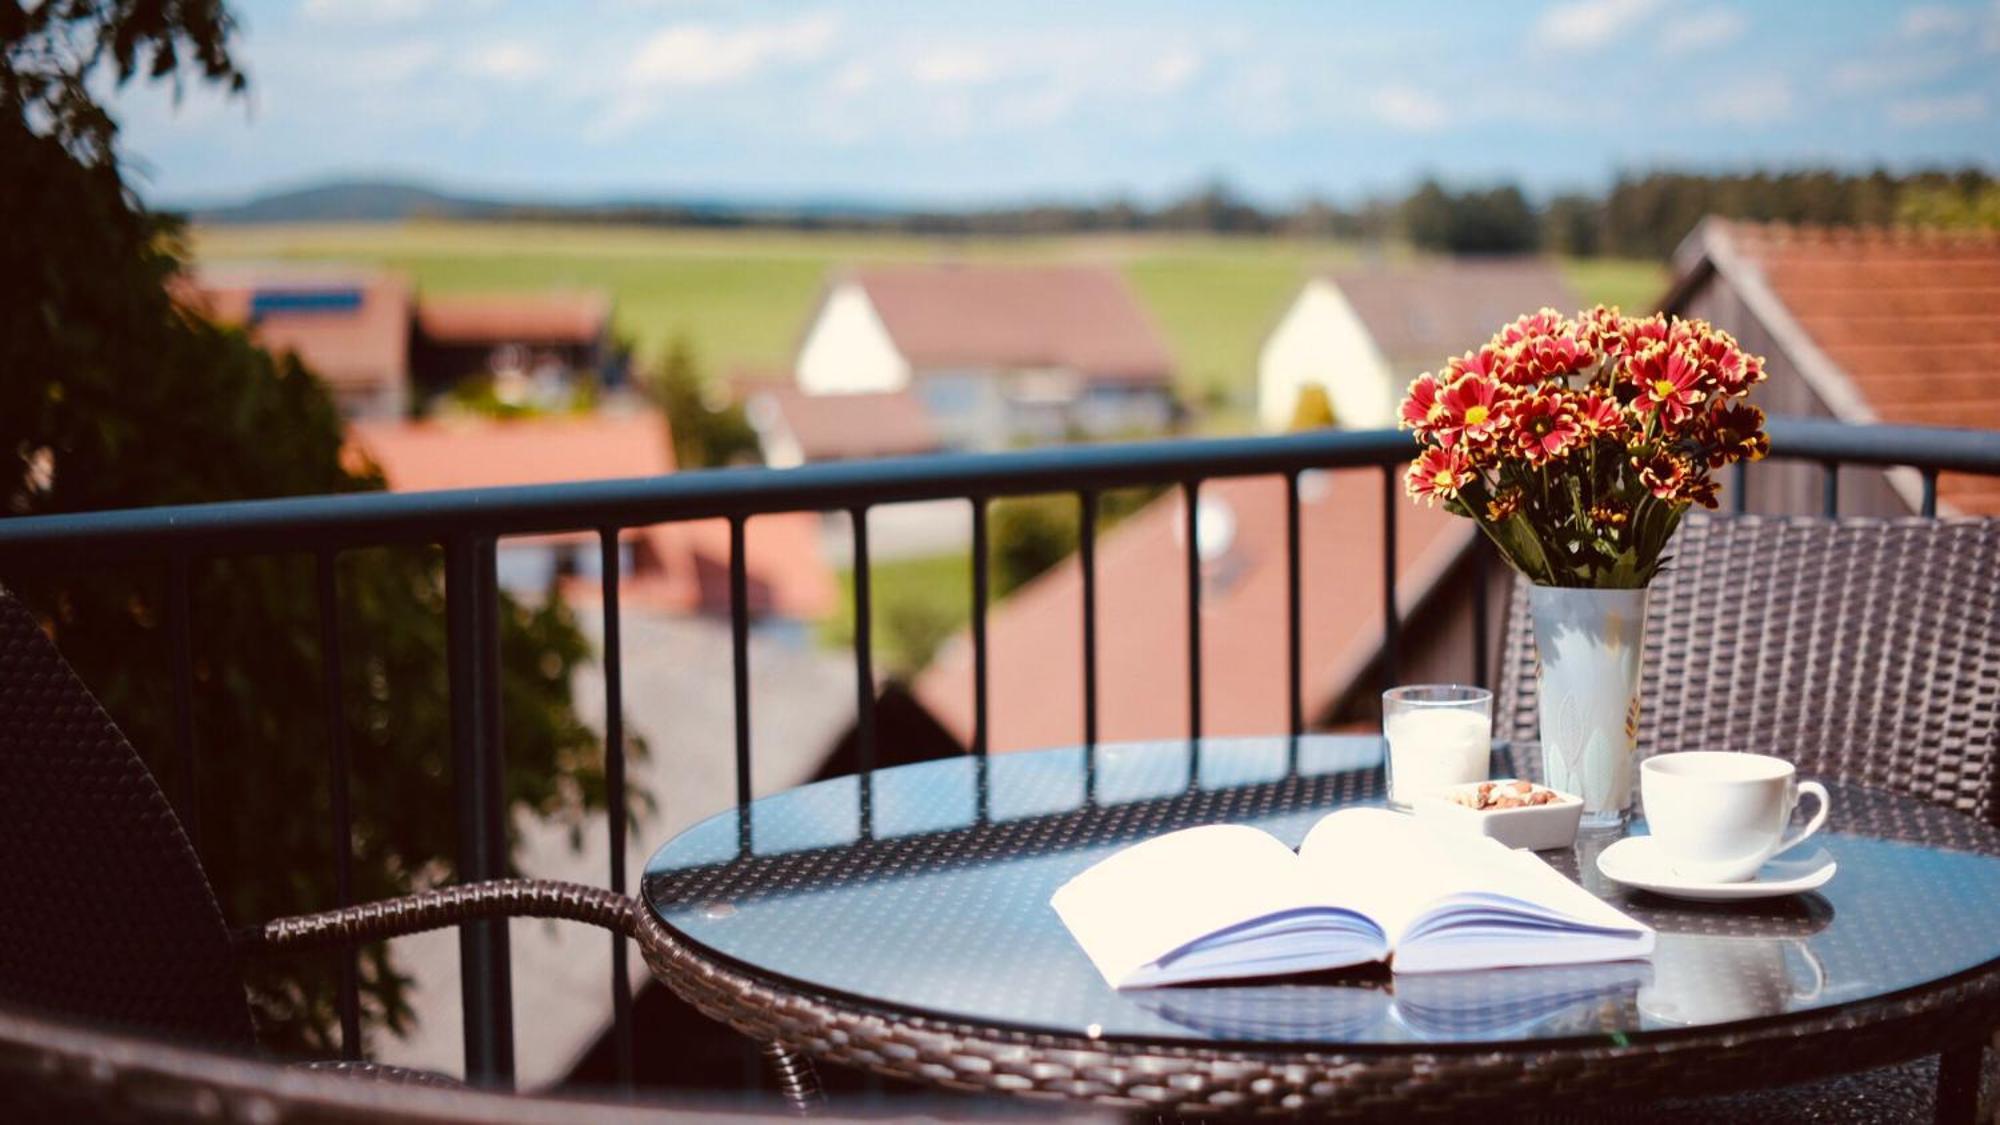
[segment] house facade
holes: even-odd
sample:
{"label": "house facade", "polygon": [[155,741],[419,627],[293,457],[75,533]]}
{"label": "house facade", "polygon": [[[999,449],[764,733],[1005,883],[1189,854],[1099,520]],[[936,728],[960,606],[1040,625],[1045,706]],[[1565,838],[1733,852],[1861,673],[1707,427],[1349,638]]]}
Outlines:
{"label": "house facade", "polygon": [[1545,305],[1572,312],[1577,300],[1553,263],[1537,259],[1449,260],[1419,265],[1362,267],[1332,272],[1307,281],[1265,341],[1258,360],[1258,414],[1260,427],[1270,433],[1292,428],[1303,396],[1314,388],[1323,393],[1336,426],[1361,429],[1394,426],[1396,406],[1410,378],[1437,367],[1448,357],[1479,345],[1502,324]]}
{"label": "house facade", "polygon": [[244,327],[259,344],[277,354],[291,353],[323,379],[342,413],[350,417],[391,418],[407,414],[412,398],[410,356],[413,327],[413,299],[407,279],[394,273],[364,269],[287,264],[202,267],[176,288],[176,298],[214,321]]}
{"label": "house facade", "polygon": [[567,392],[580,375],[591,375],[610,387],[621,382],[624,373],[615,353],[612,336],[612,303],[608,294],[594,291],[560,292],[456,294],[421,297],[417,305],[411,365],[413,381],[423,394],[443,393],[467,378],[490,379],[500,400],[521,404],[567,398]]}
{"label": "house facade", "polygon": [[[2000,235],[1989,233],[1816,229],[1709,219],[1685,238],[1674,257],[1676,280],[1664,303],[1665,312],[1707,319],[1734,334],[1747,350],[1765,357],[1769,378],[1751,396],[1767,413],[1857,423],[1893,423],[2000,429],[2000,253]],[[1838,508],[1847,515],[1905,516],[1921,510],[1922,481],[1916,470],[1841,469]],[[1819,513],[1823,503],[1824,473],[1810,464],[1761,464],[1748,471],[1751,511]],[[1944,473],[1938,481],[1939,512],[2000,515],[2000,479]]]}
{"label": "house facade", "polygon": [[946,448],[995,449],[1023,443],[1161,433],[1176,422],[1179,410],[1172,391],[1172,359],[1156,327],[1120,274],[1106,267],[922,266],[867,267],[831,282],[797,352],[794,374],[799,389],[809,395],[910,392],[922,405]]}

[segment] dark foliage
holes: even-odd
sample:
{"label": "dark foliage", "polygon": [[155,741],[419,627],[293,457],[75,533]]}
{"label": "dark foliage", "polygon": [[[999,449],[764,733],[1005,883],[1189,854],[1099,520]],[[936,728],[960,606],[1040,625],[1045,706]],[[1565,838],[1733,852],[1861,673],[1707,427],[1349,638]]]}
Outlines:
{"label": "dark foliage", "polygon": [[[0,226],[0,504],[4,516],[381,489],[378,472],[342,462],[342,424],[323,385],[293,358],[274,359],[240,333],[189,315],[170,295],[183,261],[175,222],[142,209],[127,190],[112,151],[116,125],[91,99],[91,71],[109,60],[113,78],[194,75],[235,87],[242,82],[227,53],[228,13],[217,3],[49,2],[28,11],[0,0],[6,71],[0,74]],[[397,894],[445,879],[455,846],[451,793],[440,566],[427,551],[365,551],[339,561],[345,728],[353,764],[354,836],[344,843],[331,838],[317,604],[312,559],[194,560],[189,568],[200,851],[232,925],[334,906],[334,849],[351,846],[359,898]],[[173,794],[187,790],[176,757],[161,567],[4,576],[42,616],[61,647]],[[516,810],[572,820],[604,800],[597,740],[571,710],[570,674],[588,655],[583,637],[560,606],[527,607],[503,603],[502,661],[508,797]],[[336,959],[322,957],[248,967],[260,1029],[271,1046],[330,1051]],[[383,948],[363,957],[364,1008],[377,1026],[405,1026],[402,982]]]}
{"label": "dark foliage", "polygon": [[701,371],[694,349],[683,336],[674,338],[658,370],[641,383],[667,417],[672,435],[676,467],[683,469],[708,468],[760,462],[760,442],[739,403],[718,401],[717,389],[710,386]]}

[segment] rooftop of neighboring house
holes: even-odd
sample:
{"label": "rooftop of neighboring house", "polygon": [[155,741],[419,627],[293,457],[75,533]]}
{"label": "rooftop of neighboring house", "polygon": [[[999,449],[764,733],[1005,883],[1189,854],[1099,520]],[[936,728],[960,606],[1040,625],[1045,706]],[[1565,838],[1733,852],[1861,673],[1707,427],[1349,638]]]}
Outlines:
{"label": "rooftop of neighboring house", "polygon": [[612,303],[608,294],[595,291],[465,293],[421,296],[417,306],[417,321],[423,336],[436,343],[475,346],[507,343],[588,346],[602,340],[611,318]]}
{"label": "rooftop of neighboring house", "polygon": [[275,352],[292,352],[337,391],[407,383],[412,310],[410,286],[402,276],[389,272],[338,266],[287,264],[221,265],[197,269],[176,286],[178,297],[219,322],[247,327],[260,344]]}
{"label": "rooftop of neighboring house", "polygon": [[1174,366],[1165,340],[1121,273],[1109,267],[943,264],[875,266],[857,269],[840,279],[860,285],[902,356],[917,370],[968,368],[1060,368],[1103,381],[1165,384]]}
{"label": "rooftop of neighboring house", "polygon": [[1546,306],[1572,314],[1580,305],[1554,261],[1538,258],[1459,258],[1412,264],[1359,266],[1332,271],[1324,275],[1345,297],[1396,375],[1411,375],[1440,366],[1446,358],[1478,346],[1503,325],[1525,313]]}
{"label": "rooftop of neighboring house", "polygon": [[[1851,423],[1875,422],[2000,429],[2000,256],[2000,233],[1801,227],[1709,219],[1698,226],[1674,255],[1678,280],[1665,307],[1678,308],[1692,292],[1720,277],[1767,330],[1834,418]],[[1943,474],[1939,483],[1939,500],[1967,514],[2000,514],[2000,479]]]}
{"label": "rooftop of neighboring house", "polygon": [[[653,410],[624,413],[601,412],[507,420],[452,418],[421,421],[356,421],[349,428],[350,450],[364,454],[381,468],[392,490],[419,491],[631,478],[675,472],[668,421]],[[810,621],[832,612],[839,592],[819,546],[819,520],[813,513],[786,513],[753,518],[746,523],[747,563],[752,611]],[[726,610],[729,538],[726,520],[704,520],[652,525],[627,531],[626,542],[646,544],[662,568],[629,592],[634,601],[678,612]],[[546,542],[595,539],[591,532],[542,537]]]}
{"label": "rooftop of neighboring house", "polygon": [[813,395],[800,390],[792,380],[782,377],[745,377],[732,380],[737,395],[764,444],[767,460],[781,468],[793,463],[919,454],[937,451],[943,446],[935,425],[919,399],[909,391]]}
{"label": "rooftop of neighboring house", "polygon": [[[1199,491],[1197,546],[1202,555],[1203,732],[1210,735],[1265,734],[1288,727],[1286,510],[1284,484],[1277,479],[1243,478],[1206,481]],[[1109,741],[1186,736],[1188,717],[1184,499],[1171,491],[1102,535],[1097,552],[1099,738]],[[1321,720],[1355,687],[1379,652],[1382,637],[1381,550],[1375,535],[1354,532],[1382,524],[1383,487],[1376,472],[1308,473],[1300,482],[1302,681],[1306,722]],[[1077,744],[1082,733],[1081,570],[1073,556],[995,605],[988,620],[989,748],[998,751]],[[1472,527],[1437,510],[1410,506],[1398,495],[1398,595],[1406,613],[1426,598],[1471,541]],[[972,647],[960,634],[916,680],[915,695],[958,740],[969,744],[973,734]]]}

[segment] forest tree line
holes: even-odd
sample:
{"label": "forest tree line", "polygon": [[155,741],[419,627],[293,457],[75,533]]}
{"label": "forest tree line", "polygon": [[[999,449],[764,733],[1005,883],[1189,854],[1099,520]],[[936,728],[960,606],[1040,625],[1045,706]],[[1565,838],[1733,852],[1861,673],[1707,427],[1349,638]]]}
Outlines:
{"label": "forest tree line", "polygon": [[1620,175],[1603,194],[1562,193],[1538,202],[1512,183],[1455,188],[1430,178],[1400,198],[1384,196],[1346,207],[1314,198],[1286,208],[1257,204],[1219,180],[1157,207],[1122,199],[1096,204],[1051,203],[975,210],[743,209],[726,206],[634,203],[584,206],[498,205],[485,212],[489,217],[685,226],[884,230],[927,235],[1005,236],[1144,231],[1332,237],[1372,241],[1403,239],[1423,249],[1464,254],[1557,253],[1579,256],[1665,258],[1704,215],[1829,226],[1916,225],[1962,229],[2000,229],[2000,180],[1981,168],[1906,173],[1817,170],[1715,174],[1663,171]]}

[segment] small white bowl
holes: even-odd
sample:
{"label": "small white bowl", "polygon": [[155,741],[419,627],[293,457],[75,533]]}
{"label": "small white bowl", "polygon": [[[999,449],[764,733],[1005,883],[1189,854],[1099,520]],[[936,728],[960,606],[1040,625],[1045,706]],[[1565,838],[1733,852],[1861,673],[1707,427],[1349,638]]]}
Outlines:
{"label": "small white bowl", "polygon": [[[1449,800],[1453,794],[1475,792],[1482,782],[1450,787],[1439,794],[1416,799],[1413,804],[1417,816],[1444,829],[1489,837],[1509,847],[1542,850],[1572,846],[1575,840],[1583,807],[1581,798],[1557,792],[1557,800],[1547,804],[1515,808],[1476,810]],[[1492,779],[1495,785],[1511,783],[1514,779]]]}

